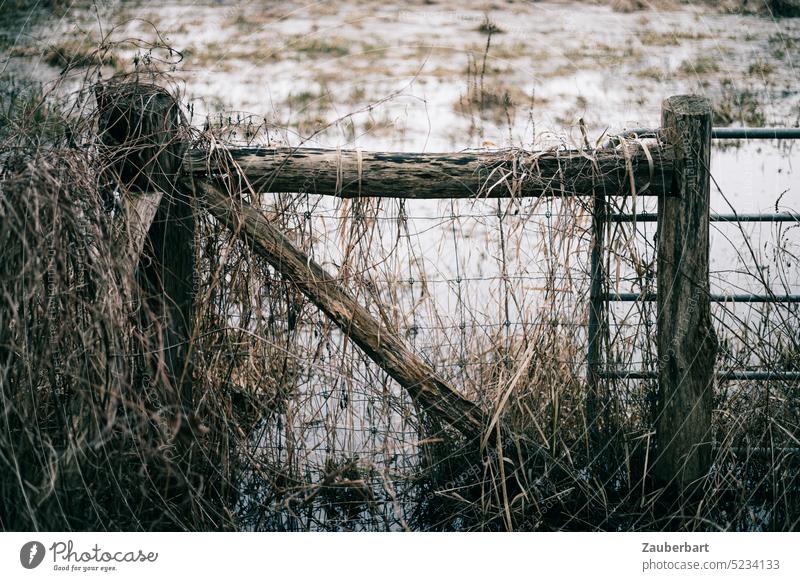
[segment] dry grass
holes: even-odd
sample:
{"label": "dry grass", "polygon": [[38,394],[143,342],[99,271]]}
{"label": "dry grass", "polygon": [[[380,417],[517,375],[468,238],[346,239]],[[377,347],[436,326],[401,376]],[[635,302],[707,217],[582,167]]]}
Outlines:
{"label": "dry grass", "polygon": [[462,94],[454,105],[454,109],[461,115],[468,117],[471,121],[471,131],[481,131],[482,123],[485,119],[500,126],[512,127],[518,106],[532,103],[532,99],[518,88],[504,82],[501,74],[499,80],[491,67],[491,60],[494,56],[492,45],[492,32],[488,32],[483,53],[468,53],[466,77],[467,87],[466,93]]}
{"label": "dry grass", "polygon": [[720,97],[712,103],[712,107],[714,115],[714,123],[721,126],[738,125],[756,127],[765,125],[766,119],[758,96],[753,90],[739,87],[729,80],[723,80]]}
{"label": "dry grass", "polygon": [[0,527],[6,530],[147,530],[231,527],[231,517],[222,510],[223,473],[209,465],[210,455],[190,463],[193,423],[178,412],[175,391],[161,377],[153,357],[163,337],[159,331],[146,339],[135,331],[137,319],[158,330],[161,326],[144,304],[140,304],[133,268],[123,248],[118,248],[119,232],[108,211],[113,207],[112,188],[98,180],[101,161],[86,149],[92,118],[86,109],[65,116],[53,97],[33,93],[2,100],[2,196],[0,204],[2,226],[2,300],[0,304],[0,364],[3,418],[0,440],[3,469]]}
{"label": "dry grass", "polygon": [[707,38],[707,36],[697,32],[689,32],[678,30],[662,31],[658,31],[650,29],[643,32],[639,35],[639,39],[642,44],[648,46],[675,46],[680,45],[682,41],[695,41]]}
{"label": "dry grass", "polygon": [[715,59],[707,57],[699,57],[692,60],[685,60],[678,66],[678,72],[683,75],[693,77],[702,77],[719,72],[719,64]]}
{"label": "dry grass", "polygon": [[670,76],[668,72],[656,67],[648,67],[643,69],[637,70],[635,74],[638,78],[650,80],[660,82],[666,79]]}

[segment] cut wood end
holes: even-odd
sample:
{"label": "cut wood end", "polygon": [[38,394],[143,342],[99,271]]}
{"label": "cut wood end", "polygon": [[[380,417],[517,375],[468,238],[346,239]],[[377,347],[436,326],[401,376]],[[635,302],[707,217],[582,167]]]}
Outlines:
{"label": "cut wood end", "polygon": [[697,95],[681,95],[669,97],[663,102],[662,109],[670,111],[677,115],[701,116],[706,115],[710,115],[712,111],[709,101],[705,97]]}

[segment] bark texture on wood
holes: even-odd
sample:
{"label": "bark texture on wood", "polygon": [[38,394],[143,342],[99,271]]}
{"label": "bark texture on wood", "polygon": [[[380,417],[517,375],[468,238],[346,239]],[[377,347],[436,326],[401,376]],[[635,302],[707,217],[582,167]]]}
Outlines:
{"label": "bark texture on wood", "polygon": [[658,482],[687,493],[695,483],[707,475],[711,464],[711,420],[713,401],[713,388],[717,341],[710,315],[709,276],[709,207],[710,185],[711,109],[706,100],[695,96],[679,96],[667,99],[662,106],[662,128],[664,139],[672,146],[675,156],[671,197],[659,198],[657,280],[659,380],[657,431],[657,457],[654,463],[654,473]]}
{"label": "bark texture on wood", "polygon": [[100,138],[108,169],[125,191],[126,228],[128,239],[123,247],[134,253],[142,251],[143,259],[139,263],[140,282],[148,305],[164,327],[164,363],[169,381],[179,396],[184,412],[192,410],[192,374],[189,345],[193,330],[195,309],[194,278],[194,240],[195,220],[192,201],[185,190],[180,189],[176,181],[187,147],[185,132],[187,124],[178,104],[168,92],[158,86],[136,83],[110,83],[96,88],[100,117]]}
{"label": "bark texture on wood", "polygon": [[408,348],[397,335],[385,327],[373,317],[345,291],[336,279],[308,256],[297,248],[254,207],[230,196],[215,185],[201,181],[191,184],[187,180],[187,187],[192,184],[199,199],[213,216],[241,238],[291,282],[318,307],[375,362],[408,391],[416,403],[435,416],[445,421],[470,438],[479,437],[482,426],[482,415],[479,407],[459,394]]}
{"label": "bark texture on wood", "polygon": [[591,155],[575,151],[526,152],[515,150],[504,152],[471,152],[442,154],[342,151],[311,148],[230,148],[224,158],[209,156],[207,151],[196,149],[187,154],[187,168],[197,176],[218,177],[229,176],[235,164],[256,191],[322,194],[348,198],[364,196],[428,199],[450,198],[584,195],[599,191],[609,195],[629,194],[634,188],[639,195],[660,195],[668,192],[671,179],[672,157],[670,151],[653,146],[646,150],[638,143],[600,150]]}
{"label": "bark texture on wood", "polygon": [[122,203],[125,220],[124,228],[120,230],[116,242],[117,247],[127,252],[129,262],[135,267],[141,256],[152,224],[163,197],[163,192],[141,192],[131,193],[125,196]]}

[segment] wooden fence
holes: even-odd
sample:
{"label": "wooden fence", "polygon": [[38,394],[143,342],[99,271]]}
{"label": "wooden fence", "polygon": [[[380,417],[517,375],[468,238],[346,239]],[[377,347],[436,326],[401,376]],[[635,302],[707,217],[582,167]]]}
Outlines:
{"label": "wooden fence", "polygon": [[101,142],[115,177],[126,187],[127,240],[124,245],[141,264],[147,296],[169,326],[163,364],[170,381],[180,388],[182,404],[188,414],[193,408],[192,377],[194,221],[192,197],[292,282],[377,364],[407,391],[415,403],[470,438],[479,439],[486,431],[485,410],[463,396],[352,297],[336,279],[290,241],[259,210],[231,192],[232,183],[253,191],[310,193],[343,197],[461,198],[537,196],[590,196],[594,199],[588,358],[589,413],[594,414],[601,377],[599,336],[606,322],[601,253],[607,215],[606,197],[632,194],[658,197],[658,395],[657,450],[652,473],[661,484],[674,483],[683,491],[708,473],[711,462],[711,404],[717,343],[711,323],[709,297],[709,218],[711,111],[704,99],[692,96],[671,97],[664,102],[657,145],[648,147],[635,142],[595,150],[437,154],[375,153],[298,148],[233,148],[211,155],[209,151],[190,149],[186,123],[179,106],[164,90],[151,85],[109,84],[98,88]]}

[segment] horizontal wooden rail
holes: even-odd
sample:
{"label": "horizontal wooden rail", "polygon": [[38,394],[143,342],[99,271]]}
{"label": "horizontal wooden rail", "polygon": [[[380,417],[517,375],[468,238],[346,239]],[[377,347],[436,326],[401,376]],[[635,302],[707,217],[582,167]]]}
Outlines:
{"label": "horizontal wooden rail", "polygon": [[423,199],[487,197],[492,198],[527,197],[545,195],[564,196],[600,194],[613,195],[628,195],[634,190],[637,195],[668,195],[672,176],[672,156],[669,149],[654,143],[646,150],[639,142],[618,147],[586,151],[557,150],[536,152],[509,150],[489,152],[433,153],[396,153],[308,148],[227,148],[224,152],[211,154],[205,149],[192,149],[187,156],[183,167],[197,177],[223,178],[240,173],[260,192],[283,192],[331,195],[344,198],[365,197],[390,197]]}

